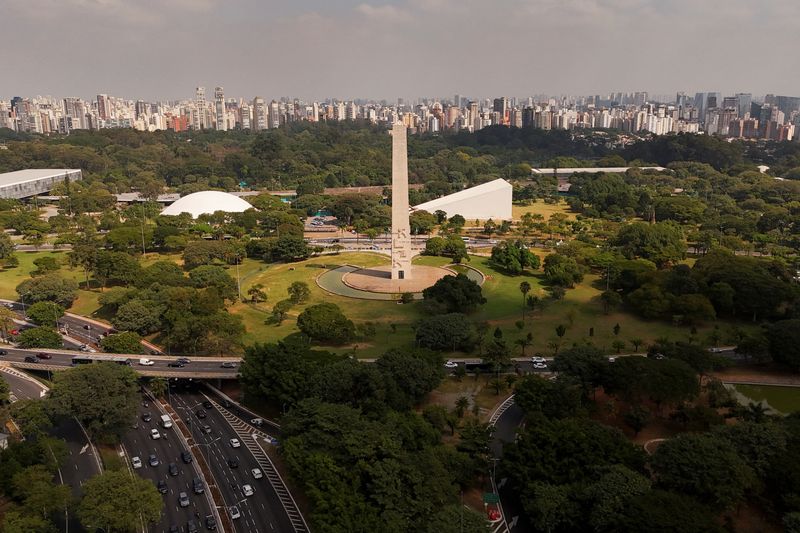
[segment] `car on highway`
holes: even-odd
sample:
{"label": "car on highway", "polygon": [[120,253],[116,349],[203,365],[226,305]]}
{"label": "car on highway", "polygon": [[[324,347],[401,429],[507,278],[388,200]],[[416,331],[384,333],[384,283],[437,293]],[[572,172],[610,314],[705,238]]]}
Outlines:
{"label": "car on highway", "polygon": [[253,495],[254,494],[254,490],[250,484],[246,484],[242,486],[242,492],[244,496],[248,497]]}
{"label": "car on highway", "polygon": [[161,438],[161,436],[158,430],[154,428],[152,429],[151,430],[150,435],[153,440],[157,440]]}
{"label": "car on highway", "polygon": [[92,326],[88,324],[84,324],[86,325],[83,325],[83,329],[86,330],[91,330],[92,328]]}
{"label": "car on highway", "polygon": [[29,363],[38,363],[39,361],[39,359],[37,357],[33,356],[27,356],[24,358],[24,362]]}
{"label": "car on highway", "polygon": [[188,496],[186,492],[180,492],[179,495],[179,503],[180,507],[187,507],[190,505],[190,501]]}
{"label": "car on highway", "polygon": [[211,409],[213,408],[213,404],[208,400],[207,400],[202,403],[203,407],[207,409]]}
{"label": "car on highway", "polygon": [[151,413],[147,412],[146,412],[141,415],[141,417],[142,421],[146,422],[150,422],[152,420],[152,416]]}
{"label": "car on highway", "polygon": [[152,467],[156,467],[160,464],[159,460],[155,454],[150,454],[148,460],[149,465]]}
{"label": "car on highway", "polygon": [[263,426],[264,422],[265,421],[261,418],[253,418],[255,419],[251,419],[250,422],[252,425],[259,426]]}
{"label": "car on highway", "polygon": [[178,474],[178,468],[176,463],[172,462],[168,464],[168,472],[170,476],[177,476]]}
{"label": "car on highway", "polygon": [[230,468],[238,468],[239,466],[239,460],[234,457],[227,459],[227,463]]}
{"label": "car on highway", "polygon": [[452,369],[457,368],[458,366],[458,364],[456,362],[449,360],[444,363],[445,368]]}
{"label": "car on highway", "polygon": [[169,533],[180,533],[180,529],[178,525],[176,524],[171,524],[169,529]]}
{"label": "car on highway", "polygon": [[196,523],[193,519],[189,519],[187,523],[187,530],[186,528],[187,533],[198,533],[198,528]]}
{"label": "car on highway", "polygon": [[185,365],[187,365],[191,363],[191,360],[185,357],[179,357],[176,361]]}
{"label": "car on highway", "polygon": [[212,430],[212,428],[208,425],[204,425],[200,428],[203,433],[210,434]]}
{"label": "car on highway", "polygon": [[49,354],[45,352],[40,352],[36,354],[39,359],[43,359],[47,360],[52,359],[52,356]]}
{"label": "car on highway", "polygon": [[216,525],[216,520],[212,515],[208,515],[205,519],[206,528],[209,530],[216,530],[217,524]]}
{"label": "car on highway", "polygon": [[0,355],[8,355],[8,351],[3,349],[0,349]]}
{"label": "car on highway", "polygon": [[157,484],[157,488],[158,492],[162,494],[166,494],[168,492],[168,488],[166,482],[163,480],[158,480]]}
{"label": "car on highway", "polygon": [[545,363],[535,363],[532,365],[534,369],[543,370],[543,369],[547,369],[547,364]]}
{"label": "car on highway", "polygon": [[233,438],[229,440],[231,447],[235,448],[239,448],[241,445],[240,441],[238,439],[234,438]]}
{"label": "car on highway", "polygon": [[138,364],[142,366],[151,366],[155,364],[153,360],[145,358],[140,358]]}
{"label": "car on highway", "polygon": [[142,467],[142,462],[140,458],[141,457],[135,456],[131,459],[132,466],[134,469],[138,469]]}
{"label": "car on highway", "polygon": [[238,519],[242,516],[237,506],[233,506],[229,507],[229,514],[231,519],[236,520],[234,519]]}
{"label": "car on highway", "polygon": [[178,361],[172,361],[168,363],[167,366],[171,368],[183,368],[185,365],[182,363]]}
{"label": "car on highway", "polygon": [[236,364],[232,362],[228,361],[221,363],[221,368],[230,369],[236,368]]}
{"label": "car on highway", "polygon": [[193,490],[195,494],[200,494],[204,493],[205,489],[203,481],[198,477],[197,477],[193,479]]}
{"label": "car on highway", "polygon": [[531,357],[531,362],[534,363],[546,363],[546,359],[543,357],[538,356],[535,356]]}
{"label": "car on highway", "polygon": [[264,476],[263,475],[262,471],[258,468],[254,468],[250,471],[254,479],[260,479]]}
{"label": "car on highway", "polygon": [[197,418],[202,419],[206,418],[207,415],[206,414],[205,410],[201,409],[199,409],[196,413]]}
{"label": "car on highway", "polygon": [[188,464],[192,463],[193,459],[191,454],[187,451],[182,451],[181,454],[181,458],[184,464]]}

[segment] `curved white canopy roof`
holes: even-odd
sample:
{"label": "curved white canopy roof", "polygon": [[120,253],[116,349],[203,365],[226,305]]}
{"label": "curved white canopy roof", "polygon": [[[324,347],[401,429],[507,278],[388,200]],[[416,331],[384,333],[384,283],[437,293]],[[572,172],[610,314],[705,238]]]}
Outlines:
{"label": "curved white canopy roof", "polygon": [[202,214],[211,214],[217,211],[232,212],[243,212],[253,207],[250,203],[234,195],[225,192],[217,191],[203,191],[194,193],[181,198],[161,211],[161,215],[178,215],[185,212],[191,214],[192,218],[196,218]]}

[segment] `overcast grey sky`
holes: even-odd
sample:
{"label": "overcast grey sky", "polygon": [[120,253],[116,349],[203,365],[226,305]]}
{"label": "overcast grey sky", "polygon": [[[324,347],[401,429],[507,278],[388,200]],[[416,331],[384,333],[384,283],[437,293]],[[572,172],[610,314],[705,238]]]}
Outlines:
{"label": "overcast grey sky", "polygon": [[466,95],[471,96],[525,96],[535,94],[588,94],[642,90],[658,93],[707,91],[767,93],[800,95],[800,0],[0,0],[0,48],[5,60],[0,73],[0,95],[94,96],[97,92],[144,99],[192,97],[195,85],[225,86],[226,96],[377,98]]}

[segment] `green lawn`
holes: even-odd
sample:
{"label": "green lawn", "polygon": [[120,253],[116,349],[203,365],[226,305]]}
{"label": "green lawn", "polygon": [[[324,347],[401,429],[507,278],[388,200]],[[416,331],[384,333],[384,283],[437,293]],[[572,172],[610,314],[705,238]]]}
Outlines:
{"label": "green lawn", "polygon": [[765,401],[773,408],[785,414],[789,414],[800,410],[800,387],[776,386],[750,385],[736,384],[735,387],[738,392],[757,402]]}
{"label": "green lawn", "polygon": [[[564,300],[556,301],[549,298],[540,273],[509,276],[490,267],[486,257],[472,256],[467,265],[477,268],[487,276],[482,290],[488,302],[472,316],[475,320],[488,322],[494,327],[500,327],[510,346],[530,331],[534,338],[534,345],[527,349],[527,354],[552,352],[547,344],[558,340],[554,329],[561,323],[568,329],[560,344],[564,347],[590,342],[612,353],[612,342],[619,340],[626,343],[625,351],[632,351],[631,339],[640,338],[648,344],[661,337],[684,341],[690,334],[690,327],[673,325],[663,321],[647,321],[621,310],[605,315],[598,300],[601,291],[593,285],[598,281],[597,275],[587,275],[583,283],[567,291]],[[296,331],[296,317],[307,306],[325,301],[337,304],[356,324],[372,321],[376,328],[376,336],[351,346],[332,348],[338,351],[354,351],[358,357],[375,357],[392,347],[407,347],[413,345],[413,322],[424,315],[420,304],[400,305],[392,301],[358,300],[329,294],[317,286],[315,278],[326,269],[345,264],[368,267],[388,264],[388,256],[366,252],[322,256],[291,264],[266,264],[259,260],[245,259],[238,269],[242,295],[246,299],[248,287],[261,282],[269,298],[262,304],[236,303],[228,309],[242,316],[247,330],[243,340],[245,344],[276,341]],[[0,298],[16,298],[15,288],[34,269],[33,259],[51,254],[66,263],[66,252],[22,252],[17,254],[21,263],[17,268],[0,271]],[[305,281],[311,289],[310,301],[294,307],[282,325],[265,324],[275,303],[288,297],[287,290],[293,281]],[[527,311],[524,329],[520,332],[514,323],[521,319],[523,298],[518,285],[527,280],[532,286],[531,293],[539,296],[544,305],[531,316]],[[98,311],[99,290],[81,290],[70,311],[88,316]],[[422,256],[415,259],[416,264],[440,266],[449,263],[446,258]],[[157,260],[170,260],[180,263],[180,254],[162,255],[150,254],[142,263],[149,264]],[[83,281],[83,271],[62,266],[61,274],[79,282]],[[698,327],[698,336],[703,343],[714,322]],[[723,337],[730,331],[730,324],[718,321]],[[227,267],[232,277],[237,278],[237,267]],[[620,325],[619,337],[612,332],[616,324]],[[514,355],[520,355],[519,348],[514,346]],[[589,335],[589,328],[594,328],[594,336]]]}
{"label": "green lawn", "polygon": [[[374,357],[393,347],[409,346],[414,336],[409,325],[420,315],[415,305],[399,305],[394,302],[352,299],[327,293],[317,286],[315,278],[329,268],[345,264],[351,264],[366,267],[388,264],[388,256],[371,253],[347,253],[338,255],[328,255],[290,264],[265,264],[254,260],[255,266],[251,267],[246,263],[242,267],[242,293],[246,297],[247,289],[257,283],[262,284],[268,296],[267,302],[259,304],[238,303],[228,309],[242,316],[247,330],[244,340],[245,344],[257,342],[274,342],[296,331],[296,316],[308,306],[326,301],[339,305],[348,317],[357,323],[372,321],[376,326],[375,338],[344,348],[331,348],[337,351],[350,351],[354,349],[359,357]],[[293,308],[281,325],[265,324],[275,303],[288,297],[287,289],[294,281],[305,281],[312,292],[308,301]],[[436,260],[437,264],[447,262],[439,258],[424,258]],[[247,265],[249,274],[244,275],[244,269]],[[396,324],[396,332],[391,327],[392,323]]]}

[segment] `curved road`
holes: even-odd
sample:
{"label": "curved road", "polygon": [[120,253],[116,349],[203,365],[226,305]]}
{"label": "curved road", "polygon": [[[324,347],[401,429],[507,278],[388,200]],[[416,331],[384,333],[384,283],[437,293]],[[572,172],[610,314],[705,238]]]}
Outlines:
{"label": "curved road", "polygon": [[[533,531],[522,508],[521,503],[516,492],[512,490],[507,478],[503,477],[496,479],[498,493],[500,497],[504,519],[504,527],[494,528],[495,532],[525,533]],[[515,442],[518,427],[522,424],[524,417],[523,411],[515,403],[511,404],[495,421],[495,430],[490,447],[494,458],[501,459],[503,454],[503,444]]]}

